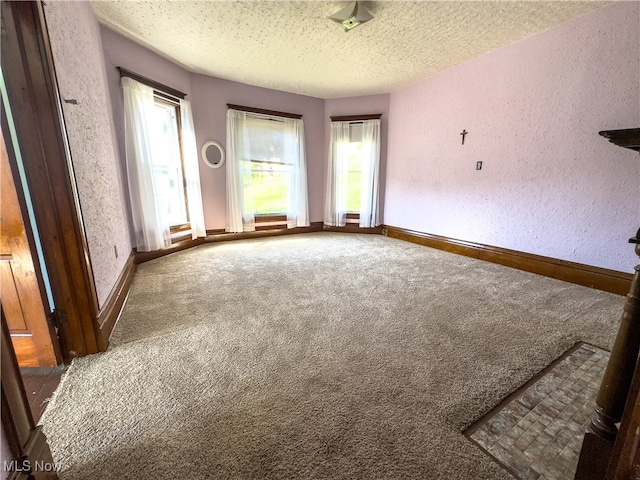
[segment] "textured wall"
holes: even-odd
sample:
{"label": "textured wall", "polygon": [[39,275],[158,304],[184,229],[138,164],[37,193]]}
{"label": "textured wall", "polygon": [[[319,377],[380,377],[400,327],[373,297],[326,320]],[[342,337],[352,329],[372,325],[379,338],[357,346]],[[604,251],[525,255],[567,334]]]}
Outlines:
{"label": "textured wall", "polygon": [[103,305],[121,273],[132,248],[126,210],[127,201],[124,196],[118,151],[116,147],[110,97],[106,80],[99,26],[89,2],[48,2],[45,10],[61,96],[65,100],[75,100],[75,104],[63,101],[64,116],[66,124],[75,176],[99,303]]}
{"label": "textured wall", "polygon": [[[544,33],[473,60],[391,94],[385,216],[386,224],[628,272],[638,261],[627,242],[640,224],[640,160],[637,153],[616,147],[598,135],[599,130],[640,127],[640,2],[621,2],[585,15]],[[464,129],[469,132],[462,147],[460,132]],[[484,161],[482,170],[475,171],[476,161]]]}
{"label": "textured wall", "polygon": [[376,114],[381,113],[380,152],[379,197],[379,202],[380,222],[384,223],[384,208],[388,137],[390,94],[383,94],[381,95],[376,95],[330,99],[325,100],[324,117],[324,173],[323,192],[326,192],[326,183],[328,164],[331,121],[331,116],[361,115],[368,114]]}

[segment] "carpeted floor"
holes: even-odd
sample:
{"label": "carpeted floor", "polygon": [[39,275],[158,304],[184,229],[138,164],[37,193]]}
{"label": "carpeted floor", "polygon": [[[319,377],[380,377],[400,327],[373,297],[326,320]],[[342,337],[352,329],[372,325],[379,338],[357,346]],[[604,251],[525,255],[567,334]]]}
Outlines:
{"label": "carpeted floor", "polygon": [[319,233],[206,245],[140,265],[109,352],[74,360],[42,419],[56,461],[63,465],[62,480],[169,479],[402,479],[510,479],[509,475],[460,432],[578,341],[610,349],[625,298],[380,236]]}

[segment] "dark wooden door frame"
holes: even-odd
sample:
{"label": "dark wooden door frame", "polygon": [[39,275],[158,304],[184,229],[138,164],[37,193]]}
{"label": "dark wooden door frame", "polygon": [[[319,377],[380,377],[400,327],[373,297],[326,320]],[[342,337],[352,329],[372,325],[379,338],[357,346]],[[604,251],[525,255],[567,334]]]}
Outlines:
{"label": "dark wooden door frame", "polygon": [[58,478],[56,470],[46,438],[42,431],[41,427],[35,425],[29,406],[4,314],[1,310],[1,332],[0,355],[1,377],[0,386],[2,427],[12,458],[1,460],[10,461],[9,465],[3,464],[3,468],[7,468],[11,472],[7,479],[14,480],[54,480]]}
{"label": "dark wooden door frame", "polygon": [[[53,61],[42,2],[1,2],[2,34],[0,58],[14,125],[36,223],[39,231],[44,259],[47,267],[54,302],[55,316],[63,359],[67,364],[75,357],[103,351],[106,347],[97,322],[99,311],[94,280],[80,208]],[[9,153],[9,160],[16,180],[17,167],[15,155]],[[8,131],[6,112],[2,111],[2,126],[4,133]]]}

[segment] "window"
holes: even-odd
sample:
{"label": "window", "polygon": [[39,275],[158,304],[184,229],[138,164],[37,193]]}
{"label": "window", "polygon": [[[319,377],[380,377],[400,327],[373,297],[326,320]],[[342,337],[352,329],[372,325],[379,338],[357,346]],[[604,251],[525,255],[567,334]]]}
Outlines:
{"label": "window", "polygon": [[355,214],[359,215],[361,203],[362,183],[362,178],[365,154],[365,146],[362,140],[362,124],[351,124],[349,127],[349,141],[341,144],[340,147],[342,151],[339,157],[344,164],[341,169],[346,177],[346,181],[341,184],[344,189],[339,195],[340,203],[340,210],[351,214]]}
{"label": "window", "polygon": [[202,203],[195,132],[190,103],[182,98],[160,92],[155,83],[151,86],[148,79],[133,74],[139,81],[127,76],[132,73],[120,68],[122,76],[125,120],[125,136],[128,183],[137,251],[152,251],[170,247],[173,239],[180,239],[189,232],[192,239],[206,236]]}
{"label": "window", "polygon": [[161,213],[167,220],[172,232],[181,231],[186,231],[190,229],[187,205],[186,187],[179,131],[180,106],[155,96],[154,101],[155,116],[150,127],[153,171],[158,187],[158,202],[161,206]]}
{"label": "window", "polygon": [[370,228],[379,225],[378,214],[378,180],[380,137],[380,119],[357,121],[333,121],[331,125],[330,152],[324,224],[331,226],[345,226],[349,219],[357,219],[360,227]]}
{"label": "window", "polygon": [[302,119],[229,109],[227,116],[227,146],[228,168],[227,172],[228,220],[229,224],[226,230],[231,232],[254,231],[260,221],[281,218],[286,221],[289,228],[309,225],[308,219],[306,166],[304,147],[304,132]]}
{"label": "window", "polygon": [[246,130],[248,141],[241,158],[243,175],[244,205],[247,213],[257,215],[285,215],[288,209],[290,190],[295,187],[292,183],[298,159],[292,153],[287,151],[287,145],[295,141],[293,132],[287,130],[282,121],[248,116],[246,120]]}

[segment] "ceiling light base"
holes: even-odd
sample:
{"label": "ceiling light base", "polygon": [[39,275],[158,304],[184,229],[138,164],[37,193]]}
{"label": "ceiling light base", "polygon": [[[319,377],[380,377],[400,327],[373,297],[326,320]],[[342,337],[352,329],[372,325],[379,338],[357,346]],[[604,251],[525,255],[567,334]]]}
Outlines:
{"label": "ceiling light base", "polygon": [[353,1],[341,10],[330,16],[328,18],[339,25],[347,32],[360,25],[374,18],[359,1]]}

